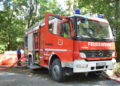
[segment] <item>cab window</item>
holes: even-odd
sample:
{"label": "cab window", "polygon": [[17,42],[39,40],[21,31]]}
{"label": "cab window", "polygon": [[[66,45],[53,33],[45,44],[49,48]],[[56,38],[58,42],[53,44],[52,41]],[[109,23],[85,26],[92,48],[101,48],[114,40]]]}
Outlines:
{"label": "cab window", "polygon": [[61,23],[62,29],[63,38],[64,37],[70,37],[70,26],[69,22],[63,22],[65,23]]}
{"label": "cab window", "polygon": [[60,20],[56,18],[52,18],[52,20],[50,20],[49,25],[49,32],[53,34],[57,35],[68,38],[70,37],[70,26],[69,22],[63,22]]}

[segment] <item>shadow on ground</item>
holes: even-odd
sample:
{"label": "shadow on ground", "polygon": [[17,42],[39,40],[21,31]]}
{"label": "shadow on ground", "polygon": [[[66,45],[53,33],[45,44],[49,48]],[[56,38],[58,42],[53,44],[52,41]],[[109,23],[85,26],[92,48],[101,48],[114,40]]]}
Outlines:
{"label": "shadow on ground", "polygon": [[[49,78],[50,76],[49,77],[49,73],[48,69],[43,68],[35,70],[32,70],[25,67],[26,68],[14,68],[6,71],[8,72],[21,73],[19,74],[32,75],[34,78],[34,76],[41,77],[45,77]],[[89,80],[87,81],[91,80],[89,81],[93,80],[97,80],[102,79],[104,78],[100,76],[101,77],[95,77],[94,75],[90,75],[86,76],[83,74],[77,73],[79,74],[76,74],[69,76],[66,77],[67,82],[76,81],[84,81]],[[51,79],[51,78],[50,77],[50,79]],[[66,82],[66,81],[65,80],[65,82]]]}

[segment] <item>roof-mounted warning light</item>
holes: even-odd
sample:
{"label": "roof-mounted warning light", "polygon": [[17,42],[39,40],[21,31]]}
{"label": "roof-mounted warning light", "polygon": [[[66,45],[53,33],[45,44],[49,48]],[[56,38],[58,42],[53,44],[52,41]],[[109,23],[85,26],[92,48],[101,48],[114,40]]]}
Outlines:
{"label": "roof-mounted warning light", "polygon": [[98,18],[103,18],[104,16],[104,14],[98,14]]}
{"label": "roof-mounted warning light", "polygon": [[75,12],[75,14],[80,14],[80,9],[77,9],[73,12]]}

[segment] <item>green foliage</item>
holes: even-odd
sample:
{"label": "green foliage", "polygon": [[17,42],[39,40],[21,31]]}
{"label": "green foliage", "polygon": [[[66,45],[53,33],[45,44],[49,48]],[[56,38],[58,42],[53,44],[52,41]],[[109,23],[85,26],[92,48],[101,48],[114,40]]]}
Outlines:
{"label": "green foliage", "polygon": [[6,50],[13,50],[18,49],[16,48],[20,45],[23,46],[24,44],[24,34],[25,30],[32,26],[33,25],[37,22],[38,22],[42,19],[43,19],[46,12],[54,13],[58,14],[65,13],[59,9],[61,8],[59,8],[57,3],[56,0],[4,0],[2,1],[4,4],[4,10],[2,11],[0,11],[0,53],[2,53]]}
{"label": "green foliage", "polygon": [[1,27],[0,25],[1,29],[0,27],[0,36],[1,34],[0,39],[0,43],[2,44],[2,48],[0,48],[1,52],[3,50],[11,50],[16,49],[18,42],[17,44],[16,37],[24,38],[23,37],[23,36],[25,29],[23,25],[24,20],[17,17],[20,15],[19,8],[17,5],[17,3],[13,2],[12,2],[9,0],[10,1],[5,1],[4,4],[4,11],[0,13],[0,19],[2,19],[0,23]]}
{"label": "green foliage", "polygon": [[0,53],[4,53],[4,52],[6,45],[4,44],[0,44]]}
{"label": "green foliage", "polygon": [[47,13],[52,13],[59,14],[63,14],[64,12],[60,9],[56,0],[28,0],[28,1],[27,5],[24,5],[26,8],[25,12],[24,10],[25,15],[25,19],[27,23],[27,26],[28,28],[35,24],[37,22],[38,22],[44,18],[46,12]]}

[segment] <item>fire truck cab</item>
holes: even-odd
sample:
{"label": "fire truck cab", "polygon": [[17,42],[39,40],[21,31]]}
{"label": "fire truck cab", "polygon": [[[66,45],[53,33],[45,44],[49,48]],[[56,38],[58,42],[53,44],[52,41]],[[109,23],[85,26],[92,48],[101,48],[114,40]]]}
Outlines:
{"label": "fire truck cab", "polygon": [[48,13],[45,16],[45,21],[40,22],[35,25],[27,30],[25,33],[25,50],[28,57],[29,67],[32,69],[41,68],[39,67],[44,67],[49,69],[50,74],[55,81],[63,81],[66,75],[68,75],[74,73],[82,73],[95,72],[99,72],[111,69],[113,69],[116,62],[115,58],[116,56],[115,44],[113,34],[108,21],[105,19],[100,18],[96,17],[92,17],[87,15],[78,15],[78,14],[71,16],[67,16],[69,17]]}

